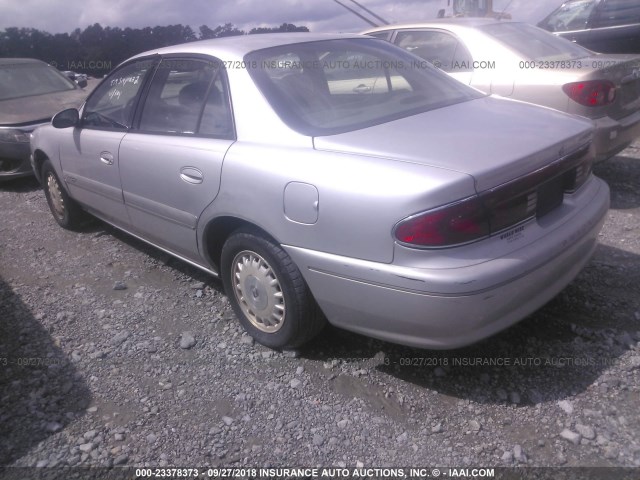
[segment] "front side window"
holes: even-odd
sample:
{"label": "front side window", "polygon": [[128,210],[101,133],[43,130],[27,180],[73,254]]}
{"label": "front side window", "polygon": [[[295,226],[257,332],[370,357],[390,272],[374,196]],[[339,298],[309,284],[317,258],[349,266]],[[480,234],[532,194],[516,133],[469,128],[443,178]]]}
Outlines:
{"label": "front side window", "polygon": [[608,0],[597,9],[592,28],[602,28],[640,23],[640,3],[636,0]]}
{"label": "front side window", "polygon": [[167,58],[162,60],[155,73],[143,109],[139,127],[141,131],[149,132],[183,134],[203,134],[217,136],[228,136],[231,131],[231,123],[226,84],[223,80],[223,73],[220,62],[196,59]]}
{"label": "front side window", "polygon": [[528,60],[545,61],[553,61],[572,60],[589,56],[590,52],[584,48],[563,38],[551,34],[528,24],[511,22],[483,25],[479,29],[488,34],[509,49],[516,52]]}
{"label": "front side window", "polygon": [[141,60],[124,66],[106,78],[88,99],[84,109],[82,123],[86,127],[113,129],[128,129],[131,125],[133,112],[137,98],[146,77],[154,66],[153,60]]}
{"label": "front side window", "polygon": [[290,127],[304,134],[313,136],[340,133],[379,124],[480,97],[480,93],[467,87],[404,51],[386,42],[374,39],[342,39],[286,45],[252,52],[245,57],[246,64],[257,65],[248,71],[273,108]]}
{"label": "front side window", "polygon": [[450,34],[445,32],[424,30],[417,30],[415,31],[402,31],[398,32],[394,43],[408,51],[425,59],[444,71],[449,73],[453,72],[470,71],[472,63],[471,57],[464,47],[455,37]]}
{"label": "front side window", "polygon": [[590,17],[594,9],[597,4],[597,0],[571,0],[564,3],[539,24],[540,27],[552,32],[561,32],[581,30],[586,29]]}

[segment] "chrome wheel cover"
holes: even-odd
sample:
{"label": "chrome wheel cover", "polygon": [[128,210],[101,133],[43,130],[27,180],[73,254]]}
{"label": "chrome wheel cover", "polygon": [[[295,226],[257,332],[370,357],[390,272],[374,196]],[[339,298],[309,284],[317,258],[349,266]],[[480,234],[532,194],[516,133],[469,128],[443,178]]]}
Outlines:
{"label": "chrome wheel cover", "polygon": [[245,250],[238,253],[233,259],[231,271],[234,293],[240,307],[251,324],[261,331],[268,333],[275,333],[283,326],[286,314],[284,297],[279,280],[271,267],[264,258],[252,251]]}
{"label": "chrome wheel cover", "polygon": [[52,208],[57,216],[62,219],[64,217],[65,211],[64,198],[63,200],[62,192],[55,176],[51,172],[47,176],[47,187]]}

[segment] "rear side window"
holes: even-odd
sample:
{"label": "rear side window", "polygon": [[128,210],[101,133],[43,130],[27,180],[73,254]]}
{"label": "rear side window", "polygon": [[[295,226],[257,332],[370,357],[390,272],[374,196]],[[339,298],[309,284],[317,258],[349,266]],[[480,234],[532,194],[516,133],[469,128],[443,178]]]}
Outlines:
{"label": "rear side window", "polygon": [[396,35],[395,44],[416,55],[430,62],[435,66],[446,72],[454,72],[471,71],[472,60],[470,55],[462,44],[452,35],[446,32],[422,30],[415,31],[401,31]]}
{"label": "rear side window", "polygon": [[552,32],[560,32],[582,30],[587,28],[589,19],[593,11],[597,4],[597,0],[571,0],[564,3],[539,24],[540,27]]}
{"label": "rear side window", "polygon": [[226,137],[231,134],[231,118],[226,85],[224,81],[220,62],[211,60],[167,58],[162,60],[156,71],[143,108],[139,128],[146,132],[182,134],[199,134]]}
{"label": "rear side window", "polygon": [[367,33],[367,35],[372,37],[377,38],[388,41],[393,31],[389,30],[390,31],[385,31],[377,32]]}
{"label": "rear side window", "polygon": [[592,26],[594,28],[600,28],[640,23],[640,2],[637,0],[608,0],[597,9]]}
{"label": "rear side window", "polygon": [[203,135],[209,135],[224,138],[232,138],[234,135],[233,123],[230,105],[228,101],[229,96],[227,84],[224,77],[221,72],[214,80],[209,92],[207,100],[205,104],[198,132]]}

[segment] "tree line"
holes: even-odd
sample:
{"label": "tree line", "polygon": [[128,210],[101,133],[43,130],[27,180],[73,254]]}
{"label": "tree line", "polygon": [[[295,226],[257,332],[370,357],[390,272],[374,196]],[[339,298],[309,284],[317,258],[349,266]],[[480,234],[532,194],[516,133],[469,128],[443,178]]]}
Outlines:
{"label": "tree line", "polygon": [[239,29],[230,23],[211,28],[206,25],[201,25],[196,33],[190,26],[176,25],[149,27],[139,29],[112,27],[102,27],[98,22],[82,30],[78,28],[72,32],[52,34],[37,29],[10,27],[0,31],[0,57],[20,57],[35,58],[46,62],[62,70],[70,70],[98,77],[104,75],[121,62],[130,57],[141,52],[171,45],[199,40],[241,35],[281,32],[309,32],[307,27],[284,23],[277,27],[264,27],[254,28],[247,32]]}

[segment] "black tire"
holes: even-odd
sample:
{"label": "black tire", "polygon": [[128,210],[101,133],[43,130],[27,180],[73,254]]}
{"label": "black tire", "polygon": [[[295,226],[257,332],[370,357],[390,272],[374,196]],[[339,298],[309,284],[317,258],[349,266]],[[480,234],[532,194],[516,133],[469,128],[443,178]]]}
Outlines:
{"label": "black tire", "polygon": [[47,158],[42,167],[42,183],[48,205],[53,216],[57,223],[63,228],[73,230],[77,228],[82,224],[86,217],[85,213],[81,208],[67,193],[49,160]]}
{"label": "black tire", "polygon": [[309,341],[321,331],[325,324],[325,319],[319,309],[298,268],[282,248],[260,232],[243,228],[233,233],[224,244],[221,257],[221,274],[226,293],[235,313],[243,327],[257,342],[274,349],[296,348]]}

